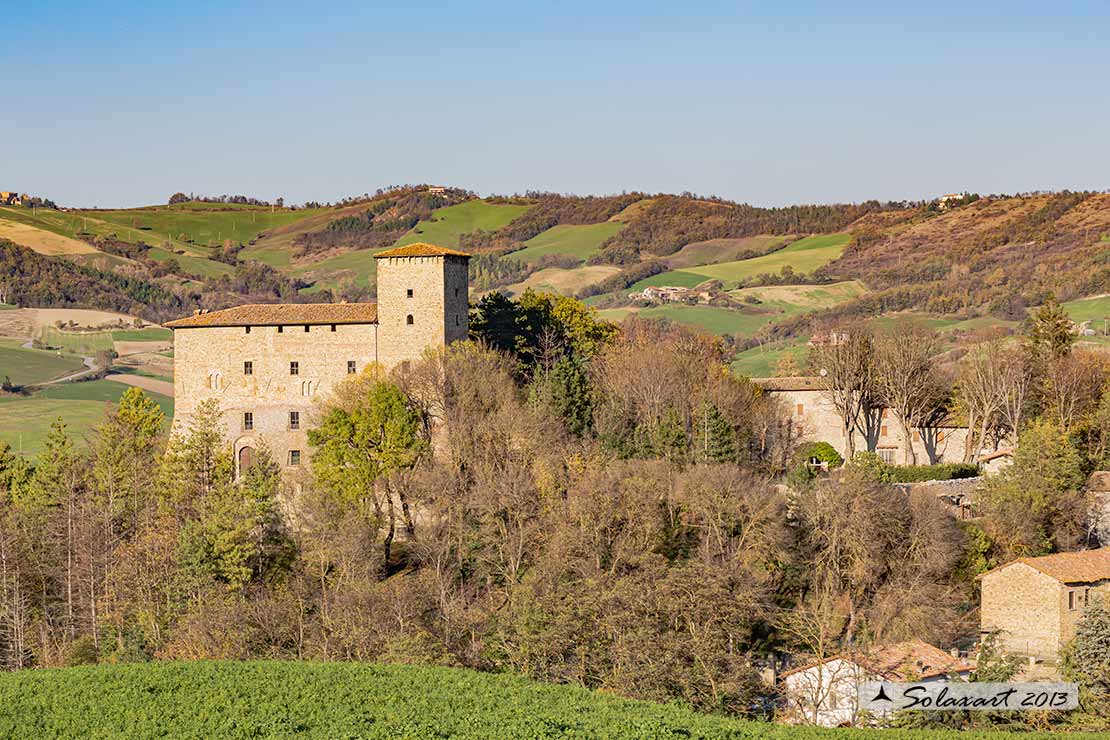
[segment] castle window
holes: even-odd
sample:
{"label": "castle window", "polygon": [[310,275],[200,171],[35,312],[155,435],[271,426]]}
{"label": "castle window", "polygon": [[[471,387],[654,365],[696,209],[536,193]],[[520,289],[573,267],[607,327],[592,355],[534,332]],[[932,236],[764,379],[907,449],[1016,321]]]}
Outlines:
{"label": "castle window", "polygon": [[337,325],[335,324],[331,324],[330,327],[330,331],[332,332],[336,332],[337,330]]}
{"label": "castle window", "polygon": [[253,412],[244,412],[243,417],[242,427],[244,431],[249,431],[253,430]]}
{"label": "castle window", "polygon": [[247,334],[251,333],[251,327],[249,326],[245,326],[245,333]]}
{"label": "castle window", "polygon": [[406,324],[409,325],[413,325],[414,323],[414,318],[411,314],[407,316],[406,320]]}
{"label": "castle window", "polygon": [[798,416],[800,416],[804,414],[804,405],[800,403],[796,405],[796,412]]}
{"label": "castle window", "polygon": [[299,430],[300,426],[300,418],[299,411],[289,411],[289,430]]}
{"label": "castle window", "polygon": [[1069,590],[1068,595],[1068,610],[1076,610],[1076,592]]}
{"label": "castle window", "polygon": [[304,328],[304,330],[307,334],[310,330],[310,329],[309,325],[305,325]]}
{"label": "castle window", "polygon": [[253,361],[245,361],[243,369],[244,375],[253,375]]}
{"label": "castle window", "polygon": [[893,448],[881,448],[877,450],[877,452],[884,463],[890,464],[894,464],[896,450]]}
{"label": "castle window", "polygon": [[277,332],[279,333],[283,333],[283,328],[285,328],[281,325],[280,324],[277,328]]}
{"label": "castle window", "polygon": [[290,368],[290,375],[294,376],[299,375],[299,362],[295,361],[291,361],[289,366]]}
{"label": "castle window", "polygon": [[356,361],[350,359],[347,363],[347,373],[352,374],[356,373]]}
{"label": "castle window", "polygon": [[458,316],[456,314],[455,319],[455,326],[459,326],[460,324],[460,320]]}
{"label": "castle window", "polygon": [[407,298],[412,298],[414,294],[414,290],[412,288],[408,288],[410,289],[407,289]]}
{"label": "castle window", "polygon": [[289,466],[295,467],[300,465],[301,451],[299,450],[289,450]]}
{"label": "castle window", "polygon": [[459,288],[455,287],[457,288],[454,288],[454,297],[459,297]]}

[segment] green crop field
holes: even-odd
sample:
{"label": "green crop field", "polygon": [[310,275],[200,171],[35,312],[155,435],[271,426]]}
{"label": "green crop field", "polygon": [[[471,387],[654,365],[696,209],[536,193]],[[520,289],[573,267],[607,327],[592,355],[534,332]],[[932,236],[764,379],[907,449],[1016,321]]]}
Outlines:
{"label": "green crop field", "polygon": [[47,346],[53,348],[59,348],[68,353],[85,356],[90,356],[99,351],[113,350],[113,331],[79,332],[63,331],[51,326],[43,326],[41,332],[41,341]]}
{"label": "green crop field", "polygon": [[396,242],[396,247],[416,242],[425,242],[441,246],[454,248],[459,246],[459,235],[477,230],[493,231],[506,225],[529,209],[531,205],[492,204],[482,200],[472,200],[453,206],[437,209],[430,220],[420,222]]}
{"label": "green crop field", "polygon": [[370,249],[347,252],[313,263],[288,270],[291,275],[313,281],[314,285],[302,292],[314,292],[327,288],[336,289],[343,283],[352,281],[360,287],[372,287],[376,278],[376,261],[373,255],[381,249],[368,250]]}
{"label": "green crop field", "polygon": [[711,278],[733,283],[744,281],[765,273],[775,274],[780,272],[784,266],[790,266],[796,274],[808,274],[832,261],[841,255],[850,238],[849,234],[833,234],[807,237],[769,255],[750,259],[705,266],[687,267],[684,271],[702,275],[707,279]]}
{"label": "green crop field", "polygon": [[0,382],[7,376],[15,385],[24,385],[43,382],[80,370],[84,365],[78,357],[62,355],[57,352],[25,348],[17,340],[0,340]]}
{"label": "green crop field", "polygon": [[512,258],[531,263],[542,257],[550,255],[559,255],[573,257],[584,262],[599,251],[599,247],[605,240],[618,233],[624,227],[623,223],[611,221],[596,224],[580,225],[558,225],[525,242],[527,248],[510,254]]}
{"label": "green crop field", "polygon": [[756,346],[738,354],[734,357],[731,367],[734,373],[750,377],[771,377],[777,374],[779,362],[787,356],[792,356],[797,366],[803,373],[809,350],[807,345],[808,337],[800,337],[785,343],[780,343],[769,346]]}
{"label": "green crop field", "polygon": [[[957,733],[953,731],[825,729],[761,723],[700,714],[680,705],[642,702],[571,686],[545,684],[505,674],[485,674],[458,669],[354,663],[200,661],[103,665],[61,669],[17,671],[0,675],[0,735],[25,740],[85,738],[220,738],[224,740],[263,738],[418,740],[437,738],[460,740],[825,740],[1001,740],[1015,736],[1004,732]],[[1022,740],[1048,740],[1049,733],[1022,733]],[[1068,734],[1075,740],[1094,740],[1095,734]]]}
{"label": "green crop field", "polygon": [[[42,450],[46,436],[55,420],[61,418],[67,426],[67,432],[78,446],[83,445],[89,432],[104,421],[108,405],[117,403],[129,386],[108,380],[52,384],[29,397],[5,397],[0,400],[0,442],[7,442],[12,449],[29,456],[37,455]],[[144,391],[147,396],[158,404],[170,420],[173,413],[173,400],[160,394]]]}

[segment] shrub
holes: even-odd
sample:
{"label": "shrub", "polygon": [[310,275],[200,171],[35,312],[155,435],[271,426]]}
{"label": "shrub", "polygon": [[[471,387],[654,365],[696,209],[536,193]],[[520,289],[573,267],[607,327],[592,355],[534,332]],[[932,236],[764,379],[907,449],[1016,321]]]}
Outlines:
{"label": "shrub", "polygon": [[855,454],[849,464],[856,469],[864,470],[869,477],[887,483],[908,483],[962,479],[975,477],[979,475],[978,465],[965,463],[944,463],[932,465],[896,465],[885,463],[875,452],[861,451]]}

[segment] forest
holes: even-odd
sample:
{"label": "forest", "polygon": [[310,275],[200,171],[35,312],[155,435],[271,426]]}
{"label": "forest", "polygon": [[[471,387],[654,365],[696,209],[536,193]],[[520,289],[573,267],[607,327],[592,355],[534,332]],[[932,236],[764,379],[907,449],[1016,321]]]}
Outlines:
{"label": "forest", "polygon": [[[370,369],[339,386],[313,422],[311,462],[301,469],[294,496],[285,487],[279,467],[266,453],[238,478],[219,429],[220,408],[208,402],[189,429],[168,439],[161,410],[134,387],[107,414],[85,445],[76,444],[59,419],[43,454],[33,461],[0,451],[0,660],[6,668],[203,658],[374,661],[464,667],[602,689],[629,697],[682,702],[701,711],[744,716],[773,714],[777,696],[758,674],[772,656],[824,656],[841,649],[914,637],[950,645],[976,637],[975,575],[1014,556],[1077,548],[1096,535],[1082,526],[1085,473],[1108,462],[1110,395],[1103,392],[1106,362],[1075,349],[1058,312],[1045,310],[1018,345],[984,349],[942,385],[950,402],[986,433],[1014,435],[1019,445],[1011,471],[990,479],[977,519],[956,521],[932,495],[891,487],[891,467],[863,450],[825,475],[806,464],[815,451],[799,442],[787,411],[748,380],[729,374],[719,340],[655,320],[608,325],[572,298],[528,292],[515,302],[493,292],[473,307],[472,338],[385,374]],[[1078,715],[1038,717],[1043,726],[1105,727],[1110,683],[1092,662],[1071,666],[1094,709]],[[858,335],[843,351],[845,379],[858,352],[897,357],[885,338]],[[985,677],[1014,668],[987,651],[979,663]],[[1029,727],[1012,716],[984,716],[974,726]],[[894,393],[879,376],[868,381],[880,398]],[[1110,644],[1094,638],[1078,647],[1096,654]],[[987,365],[1020,369],[992,377]],[[1010,378],[984,383],[978,394],[971,378]],[[1013,377],[1024,390],[1016,407],[1014,400]]]}

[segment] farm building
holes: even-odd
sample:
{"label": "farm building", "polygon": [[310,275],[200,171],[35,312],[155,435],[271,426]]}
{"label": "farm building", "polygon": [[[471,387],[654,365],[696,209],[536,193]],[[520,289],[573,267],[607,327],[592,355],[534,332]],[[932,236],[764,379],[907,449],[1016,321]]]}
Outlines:
{"label": "farm building", "polygon": [[1110,547],[1091,550],[1017,559],[979,576],[981,592],[981,631],[984,635],[997,632],[1002,650],[1009,654],[1052,660],[1057,658],[1061,649],[1075,635],[1075,627],[1092,595],[1101,594],[1110,598]]}
{"label": "farm building", "polygon": [[858,690],[862,684],[878,680],[931,682],[956,677],[965,679],[974,668],[973,664],[920,640],[915,640],[869,650],[839,654],[794,668],[783,673],[780,678],[783,692],[787,700],[787,721],[833,727],[855,724],[860,713]]}

